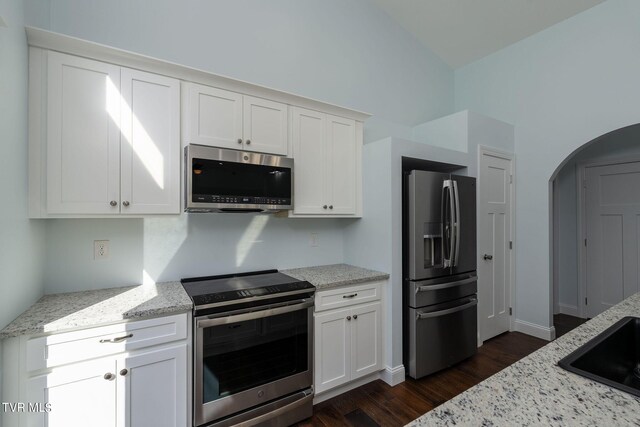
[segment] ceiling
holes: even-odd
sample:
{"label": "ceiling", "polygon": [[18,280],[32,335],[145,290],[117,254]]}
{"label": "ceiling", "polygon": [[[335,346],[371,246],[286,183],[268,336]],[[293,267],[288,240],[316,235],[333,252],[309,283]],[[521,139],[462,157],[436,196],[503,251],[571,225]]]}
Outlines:
{"label": "ceiling", "polygon": [[375,4],[453,68],[458,68],[492,53],[605,1],[603,0],[370,0]]}

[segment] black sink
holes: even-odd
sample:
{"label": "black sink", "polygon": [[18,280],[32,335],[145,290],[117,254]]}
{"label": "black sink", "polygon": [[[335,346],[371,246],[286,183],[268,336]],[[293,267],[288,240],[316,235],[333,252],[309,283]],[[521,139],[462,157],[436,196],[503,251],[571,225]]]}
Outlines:
{"label": "black sink", "polygon": [[560,367],[577,374],[640,397],[640,317],[625,317],[557,363]]}

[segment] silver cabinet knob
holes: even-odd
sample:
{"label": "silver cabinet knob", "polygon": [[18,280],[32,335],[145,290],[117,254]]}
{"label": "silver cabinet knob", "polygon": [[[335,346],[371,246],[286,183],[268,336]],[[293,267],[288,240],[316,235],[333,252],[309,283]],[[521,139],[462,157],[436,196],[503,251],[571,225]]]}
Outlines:
{"label": "silver cabinet knob", "polygon": [[131,204],[130,203],[129,201],[123,201],[123,206],[127,207]]}
{"label": "silver cabinet knob", "polygon": [[323,205],[323,209],[327,209],[328,206],[327,205]]}
{"label": "silver cabinet knob", "polygon": [[248,138],[246,141],[247,146],[248,144],[249,146],[251,142]]}
{"label": "silver cabinet knob", "polygon": [[488,254],[484,254],[483,259],[486,260],[492,260],[493,258],[493,256]]}
{"label": "silver cabinet knob", "polygon": [[351,316],[347,316],[346,320],[347,319],[349,321],[351,321]]}
{"label": "silver cabinet knob", "polygon": [[120,375],[122,376],[126,376],[128,374],[128,370],[127,369],[123,369],[120,371]]}
{"label": "silver cabinet knob", "polygon": [[242,139],[240,138],[238,138],[237,142],[238,144],[242,144]]}
{"label": "silver cabinet knob", "polygon": [[104,375],[104,379],[108,381],[110,381],[114,379],[115,375],[111,373],[107,373]]}
{"label": "silver cabinet knob", "polygon": [[330,204],[329,209],[333,209],[333,205],[331,205]]}
{"label": "silver cabinet knob", "polygon": [[110,202],[110,206],[114,207],[117,206],[118,202],[117,204],[117,201],[113,200]]}
{"label": "silver cabinet knob", "polygon": [[355,320],[357,320],[358,316],[356,315],[354,315],[353,318]]}

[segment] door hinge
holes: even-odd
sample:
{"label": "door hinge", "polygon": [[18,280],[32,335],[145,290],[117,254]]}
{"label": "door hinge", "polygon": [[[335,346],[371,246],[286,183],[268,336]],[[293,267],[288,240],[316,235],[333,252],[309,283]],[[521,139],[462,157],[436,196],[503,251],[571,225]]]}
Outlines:
{"label": "door hinge", "polygon": [[512,307],[509,307],[509,314],[511,317],[512,313]]}
{"label": "door hinge", "polygon": [[584,242],[584,246],[587,246],[587,240],[585,237]]}
{"label": "door hinge", "polygon": [[586,296],[585,299],[585,305],[588,305],[588,300]]}
{"label": "door hinge", "polygon": [[513,249],[513,242],[511,241],[509,241],[509,249]]}
{"label": "door hinge", "polygon": [[514,183],[513,182],[513,175],[510,175],[510,184]]}

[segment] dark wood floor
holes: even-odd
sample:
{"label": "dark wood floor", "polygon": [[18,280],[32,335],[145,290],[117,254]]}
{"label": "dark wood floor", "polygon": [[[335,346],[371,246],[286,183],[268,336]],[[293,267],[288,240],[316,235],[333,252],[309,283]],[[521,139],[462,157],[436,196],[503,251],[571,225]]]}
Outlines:
{"label": "dark wood floor", "polygon": [[516,332],[510,332],[486,341],[475,356],[449,369],[419,380],[408,379],[395,387],[391,387],[382,381],[378,380],[316,405],[313,417],[299,424],[298,427],[317,426],[324,426],[328,427],[341,426],[366,427],[371,426],[402,426],[508,366],[545,345],[546,341]]}
{"label": "dark wood floor", "polygon": [[587,321],[589,319],[584,319],[568,315],[562,314],[555,314],[554,317],[554,325],[556,332],[556,339],[579,326]]}

